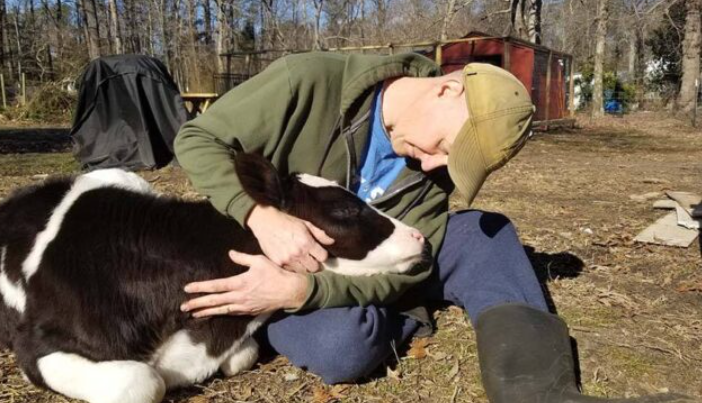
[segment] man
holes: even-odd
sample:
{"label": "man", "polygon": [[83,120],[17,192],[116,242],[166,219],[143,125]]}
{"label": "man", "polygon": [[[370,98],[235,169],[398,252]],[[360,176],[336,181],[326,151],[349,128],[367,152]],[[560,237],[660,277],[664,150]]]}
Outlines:
{"label": "man", "polygon": [[[520,150],[528,137],[534,108],[525,87],[505,70],[477,63],[444,77],[432,61],[416,54],[373,56],[315,53],[289,56],[275,62],[265,71],[223,96],[207,113],[183,126],[176,141],[177,156],[193,183],[223,213],[252,230],[267,257],[232,254],[233,261],[251,267],[244,275],[188,285],[185,291],[210,293],[182,305],[195,316],[255,314],[283,310],[265,329],[270,344],[294,364],[320,375],[326,383],[349,382],[369,373],[391,353],[391,342],[401,343],[428,323],[426,312],[417,306],[420,298],[449,301],[465,308],[475,327],[484,386],[492,403],[609,401],[581,396],[577,388],[571,347],[565,323],[548,312],[538,281],[510,222],[501,215],[476,211],[448,214],[448,197],[454,185],[471,203],[488,174],[503,165]],[[419,229],[433,247],[434,267],[419,266],[406,274],[347,277],[317,270],[327,256],[323,246],[335,242],[317,227],[269,207],[258,206],[243,193],[231,162],[238,150],[261,153],[283,172],[305,172],[336,180],[378,208]],[[673,395],[627,402],[675,401]],[[344,363],[335,357],[344,350]]]}

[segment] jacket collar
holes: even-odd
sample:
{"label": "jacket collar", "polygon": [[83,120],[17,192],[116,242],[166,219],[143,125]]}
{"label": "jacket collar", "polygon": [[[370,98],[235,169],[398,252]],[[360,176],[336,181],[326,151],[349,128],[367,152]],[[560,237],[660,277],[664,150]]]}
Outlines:
{"label": "jacket collar", "polygon": [[352,54],[347,57],[343,77],[340,113],[343,117],[352,105],[370,88],[387,79],[401,76],[424,77],[431,77],[440,75],[441,71],[438,65],[426,57],[415,53],[405,53],[391,56],[368,55]]}

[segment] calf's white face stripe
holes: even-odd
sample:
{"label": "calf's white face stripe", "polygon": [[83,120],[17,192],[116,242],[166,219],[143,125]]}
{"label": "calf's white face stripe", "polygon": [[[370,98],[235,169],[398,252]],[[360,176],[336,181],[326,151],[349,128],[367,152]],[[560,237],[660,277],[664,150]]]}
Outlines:
{"label": "calf's white face stripe", "polygon": [[327,179],[325,179],[320,177],[307,174],[298,174],[297,176],[300,182],[308,186],[317,188],[326,187],[342,187],[335,182]]}
{"label": "calf's white face stripe", "polygon": [[45,229],[37,235],[33,248],[23,263],[22,268],[23,275],[27,281],[35,274],[40,264],[44,251],[57,235],[66,214],[71,207],[82,194],[91,190],[103,187],[118,187],[142,193],[147,193],[151,192],[150,184],[135,174],[116,169],[108,169],[95,171],[78,177],[69,191],[52,213]]}
{"label": "calf's white face stripe", "polygon": [[26,302],[26,293],[20,284],[13,283],[8,277],[5,271],[5,266],[7,251],[7,246],[3,246],[0,250],[0,293],[2,295],[5,305],[16,310],[20,313],[24,313]]}
{"label": "calf's white face stripe", "polygon": [[336,258],[330,259],[323,263],[324,268],[339,274],[355,276],[394,273],[404,273],[411,269],[414,265],[421,261],[424,248],[423,244],[414,237],[412,228],[398,220],[388,216],[376,209],[379,214],[383,214],[394,224],[395,228],[392,234],[361,260],[355,260]]}

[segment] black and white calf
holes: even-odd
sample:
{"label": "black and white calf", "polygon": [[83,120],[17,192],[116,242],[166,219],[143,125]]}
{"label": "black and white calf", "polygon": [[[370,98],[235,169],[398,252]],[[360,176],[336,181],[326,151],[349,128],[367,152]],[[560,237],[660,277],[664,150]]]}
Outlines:
{"label": "black and white calf", "polygon": [[[233,264],[226,254],[231,249],[253,254],[261,253],[254,236],[214,210],[207,201],[191,202],[154,194],[148,183],[135,174],[113,169],[97,171],[72,178],[51,179],[40,185],[19,190],[0,205],[0,343],[14,350],[21,370],[33,383],[91,403],[148,403],[161,401],[166,389],[202,381],[220,369],[229,376],[252,366],[257,358],[257,345],[251,336],[267,317],[219,317],[196,321],[178,310],[187,297],[182,289],[186,283],[236,275],[247,269]],[[271,205],[314,224],[336,240],[328,249],[330,258],[324,268],[353,276],[385,272],[404,272],[422,259],[423,243],[415,230],[379,213],[334,183],[307,175],[280,176],[264,158],[241,153],[236,159],[236,169],[246,192],[260,204]]]}

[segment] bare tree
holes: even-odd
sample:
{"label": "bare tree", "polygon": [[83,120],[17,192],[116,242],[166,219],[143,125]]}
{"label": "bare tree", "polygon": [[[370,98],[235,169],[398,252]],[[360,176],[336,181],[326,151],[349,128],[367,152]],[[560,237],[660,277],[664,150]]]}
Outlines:
{"label": "bare tree", "polygon": [[113,39],[113,53],[120,54],[124,53],[123,48],[120,28],[117,8],[116,4],[116,0],[108,0],[109,16],[109,26],[110,34]]}
{"label": "bare tree", "polygon": [[598,7],[596,42],[594,73],[594,79],[592,103],[592,117],[600,117],[604,115],[603,100],[603,91],[604,93],[603,83],[605,52],[605,48],[607,36],[607,26],[609,14],[609,0],[598,0]]}
{"label": "bare tree", "polygon": [[539,44],[542,42],[541,25],[541,20],[542,0],[511,0],[511,16],[510,33],[522,39]]}
{"label": "bare tree", "polygon": [[85,34],[88,50],[90,60],[100,57],[101,53],[99,41],[100,37],[96,11],[94,0],[78,0],[78,2],[81,6],[82,12],[81,18],[83,19],[85,30]]}
{"label": "bare tree", "polygon": [[319,50],[323,48],[320,31],[321,29],[321,21],[322,13],[324,5],[324,0],[312,0],[315,10],[315,16],[313,34],[313,49]]}
{"label": "bare tree", "polygon": [[686,113],[690,112],[695,108],[700,76],[700,63],[701,21],[700,17],[702,6],[702,0],[686,0],[686,7],[687,11],[682,50],[682,76],[680,90],[678,100],[678,104],[681,112]]}

